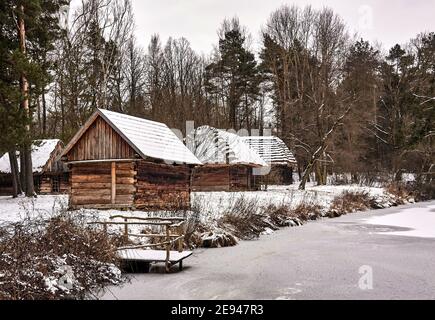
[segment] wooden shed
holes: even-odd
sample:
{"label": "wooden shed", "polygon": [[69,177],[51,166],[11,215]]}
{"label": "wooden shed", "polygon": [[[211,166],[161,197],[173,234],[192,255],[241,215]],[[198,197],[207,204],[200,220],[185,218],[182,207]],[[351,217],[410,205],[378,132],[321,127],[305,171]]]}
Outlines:
{"label": "wooden shed", "polygon": [[297,164],[296,160],[293,154],[282,140],[275,136],[250,136],[241,138],[249,147],[259,154],[262,159],[270,166],[270,170],[269,174],[260,177],[257,181],[258,183],[280,185],[289,185],[293,183],[293,172],[295,171]]}
{"label": "wooden shed", "polygon": [[193,191],[247,191],[256,189],[254,169],[268,165],[248,146],[244,143],[238,135],[211,127],[207,126],[203,126],[196,129],[187,136],[186,141],[187,146],[204,165],[195,168],[193,173],[191,186]]}
{"label": "wooden shed", "polygon": [[[38,140],[33,143],[32,148],[32,161],[34,177],[35,191],[40,194],[56,194],[67,193],[69,190],[69,174],[67,169],[59,159],[64,146],[60,140],[56,139],[51,139],[49,140]],[[0,195],[12,195],[12,180],[9,156],[7,152],[0,159]],[[18,165],[20,164],[19,157],[19,153],[17,153]]]}
{"label": "wooden shed", "polygon": [[184,145],[180,139],[164,124],[101,109],[98,109],[79,131],[63,151],[63,159],[71,169],[71,182],[70,205],[73,209],[82,208],[128,208],[142,210],[166,210],[190,208],[190,180],[192,167],[201,163]]}

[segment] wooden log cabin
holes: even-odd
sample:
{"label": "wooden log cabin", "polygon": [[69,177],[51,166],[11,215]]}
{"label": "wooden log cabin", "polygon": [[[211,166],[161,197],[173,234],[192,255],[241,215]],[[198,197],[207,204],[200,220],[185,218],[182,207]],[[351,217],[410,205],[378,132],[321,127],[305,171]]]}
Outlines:
{"label": "wooden log cabin", "polygon": [[[69,174],[67,169],[59,159],[64,146],[60,140],[56,139],[51,139],[49,140],[38,140],[33,143],[32,148],[32,161],[34,178],[35,190],[38,194],[46,195],[47,194],[59,194],[68,193],[69,189]],[[7,153],[0,158],[0,195],[12,195],[12,179],[10,165],[9,154]],[[17,153],[18,163],[19,166],[19,153]]]}
{"label": "wooden log cabin", "polygon": [[215,191],[243,191],[256,190],[255,177],[254,170],[267,165],[259,156],[242,141],[238,135],[211,127],[207,126],[203,126],[196,129],[187,136],[186,141],[187,146],[204,165],[194,168],[191,185],[192,191],[200,191],[204,192]]}
{"label": "wooden log cabin", "polygon": [[154,210],[163,210],[182,209],[190,207],[190,180],[192,167],[201,163],[185,146],[171,130],[164,124],[105,110],[98,109],[73,138],[63,152],[63,159],[71,169],[71,182],[70,207],[74,209],[81,208],[96,208],[100,209],[125,208],[149,211]]}
{"label": "wooden log cabin", "polygon": [[270,166],[268,174],[259,176],[256,182],[265,185],[289,185],[293,183],[293,173],[297,167],[297,163],[293,154],[285,143],[279,138],[275,136],[246,136],[248,137],[240,137],[249,147],[259,154],[262,159]]}

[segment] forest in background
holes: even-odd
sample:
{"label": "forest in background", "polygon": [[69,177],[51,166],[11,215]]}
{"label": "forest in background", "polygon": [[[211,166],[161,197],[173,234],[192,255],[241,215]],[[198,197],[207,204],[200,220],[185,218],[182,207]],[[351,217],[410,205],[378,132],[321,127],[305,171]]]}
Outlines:
{"label": "forest in background", "polygon": [[326,184],[329,174],[350,174],[351,182],[370,182],[385,176],[399,181],[404,173],[414,173],[419,182],[431,182],[434,174],[435,70],[435,33],[421,33],[404,45],[396,45],[383,54],[381,48],[350,33],[345,21],[330,9],[316,9],[312,7],[282,6],[273,11],[262,25],[260,50],[253,50],[250,31],[237,18],[225,19],[217,29],[216,45],[206,56],[193,51],[187,38],[161,39],[157,33],[152,37],[147,48],[140,47],[136,40],[140,35],[134,33],[134,17],[130,0],[84,0],[70,15],[69,22],[64,19],[69,0],[0,0],[0,131],[0,153],[21,151],[19,181],[26,194],[32,194],[30,144],[35,139],[58,138],[67,143],[96,108],[104,108],[162,122],[173,128],[184,129],[186,121],[193,120],[197,126],[206,124],[224,129],[260,129],[271,128],[294,152],[298,162],[302,189],[312,173],[318,185]]}

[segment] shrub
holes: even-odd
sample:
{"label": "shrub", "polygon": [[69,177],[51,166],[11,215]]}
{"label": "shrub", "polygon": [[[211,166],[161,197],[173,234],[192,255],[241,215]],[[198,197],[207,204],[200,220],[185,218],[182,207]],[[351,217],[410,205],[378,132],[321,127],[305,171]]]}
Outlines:
{"label": "shrub", "polygon": [[29,299],[69,299],[82,298],[93,289],[98,289],[107,284],[115,284],[121,281],[120,271],[116,266],[118,262],[113,241],[105,232],[88,226],[69,215],[62,215],[53,218],[48,221],[41,220],[33,221],[27,221],[3,227],[3,236],[0,240],[0,282],[0,299],[10,299],[14,300]]}
{"label": "shrub", "polygon": [[337,217],[351,212],[360,211],[366,210],[371,208],[375,208],[375,203],[373,198],[366,192],[356,192],[345,191],[341,195],[334,198],[332,202],[329,210],[327,216],[331,218]]}
{"label": "shrub", "polygon": [[402,183],[398,183],[396,182],[388,185],[387,184],[386,190],[389,194],[393,196],[396,205],[400,205],[404,204],[414,197],[410,194],[412,193],[410,186]]}
{"label": "shrub", "polygon": [[427,182],[415,181],[413,182],[403,183],[397,182],[391,183],[386,187],[386,191],[393,196],[397,204],[403,204],[407,202],[418,201],[426,201],[430,200],[435,199],[435,183],[431,181]]}
{"label": "shrub", "polygon": [[435,180],[432,180],[432,181],[424,183],[416,183],[411,185],[413,194],[415,198],[416,201],[426,201],[435,199]]}
{"label": "shrub", "polygon": [[225,230],[229,231],[237,237],[246,240],[258,238],[262,232],[266,231],[266,228],[277,229],[277,227],[267,221],[267,216],[261,213],[261,208],[257,199],[246,200],[246,199],[242,197],[237,199],[224,215],[218,220],[218,226]]}
{"label": "shrub", "polygon": [[296,219],[292,219],[291,212],[288,206],[280,205],[282,206],[277,206],[272,204],[267,207],[265,211],[267,212],[270,220],[273,224],[279,227],[284,227],[291,226],[295,224],[302,224],[299,220],[298,223],[293,220],[297,220]]}
{"label": "shrub", "polygon": [[215,230],[203,233],[201,236],[201,247],[208,248],[214,248],[234,246],[237,245],[238,241],[236,237],[230,233],[224,230],[220,229],[215,229]]}
{"label": "shrub", "polygon": [[323,209],[320,205],[309,203],[300,203],[296,208],[292,210],[292,215],[302,220],[303,221],[316,220],[321,217],[323,216],[322,213]]}

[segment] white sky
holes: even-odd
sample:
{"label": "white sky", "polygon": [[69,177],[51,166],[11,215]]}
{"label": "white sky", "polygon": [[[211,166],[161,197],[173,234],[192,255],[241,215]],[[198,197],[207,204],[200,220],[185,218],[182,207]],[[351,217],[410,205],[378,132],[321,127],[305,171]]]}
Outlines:
{"label": "white sky", "polygon": [[147,47],[152,34],[159,33],[163,42],[170,36],[177,38],[182,36],[188,39],[195,50],[207,54],[212,50],[213,45],[217,43],[217,36],[216,31],[222,21],[226,17],[238,16],[242,24],[248,27],[254,38],[254,45],[258,46],[260,27],[264,25],[270,13],[283,4],[296,4],[302,7],[305,5],[310,4],[317,8],[327,6],[331,8],[345,20],[352,32],[358,32],[360,36],[368,40],[382,42],[386,49],[397,43],[403,44],[423,31],[435,31],[435,0],[319,0],[295,0],[291,1],[273,0],[132,0],[136,23],[136,36],[138,41],[143,47]]}

